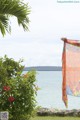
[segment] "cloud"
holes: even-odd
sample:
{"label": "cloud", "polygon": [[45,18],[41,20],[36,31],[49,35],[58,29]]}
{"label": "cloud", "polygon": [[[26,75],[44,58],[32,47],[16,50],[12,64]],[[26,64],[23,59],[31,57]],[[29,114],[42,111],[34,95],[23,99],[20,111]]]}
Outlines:
{"label": "cloud", "polygon": [[80,39],[80,18],[79,14],[80,8],[80,4],[58,4],[56,0],[34,0],[25,0],[25,2],[29,2],[29,4],[31,7],[32,12],[31,13],[29,17],[31,21],[29,27],[30,32],[23,32],[25,31],[21,28],[23,27],[19,27],[14,16],[11,20],[12,31],[11,35],[7,34],[6,35],[4,39],[1,35],[0,40],[0,56],[2,56],[5,54],[6,54],[10,57],[11,57],[17,60],[21,58],[24,58],[25,62],[22,64],[28,65],[26,66],[51,65],[61,65],[61,59],[63,46],[63,42],[59,39],[61,39],[61,37],[65,37],[73,39]]}

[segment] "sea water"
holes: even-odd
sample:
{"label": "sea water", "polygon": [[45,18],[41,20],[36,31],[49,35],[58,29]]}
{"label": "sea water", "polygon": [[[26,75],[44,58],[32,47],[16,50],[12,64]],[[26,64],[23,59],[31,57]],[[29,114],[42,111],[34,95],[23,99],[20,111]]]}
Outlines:
{"label": "sea water", "polygon": [[[66,108],[62,100],[62,71],[37,71],[36,79],[37,79],[36,83],[40,89],[41,90],[38,90],[36,98],[37,102],[37,105],[43,107],[51,108],[62,109],[66,109]],[[68,109],[80,109],[80,97],[68,96]]]}

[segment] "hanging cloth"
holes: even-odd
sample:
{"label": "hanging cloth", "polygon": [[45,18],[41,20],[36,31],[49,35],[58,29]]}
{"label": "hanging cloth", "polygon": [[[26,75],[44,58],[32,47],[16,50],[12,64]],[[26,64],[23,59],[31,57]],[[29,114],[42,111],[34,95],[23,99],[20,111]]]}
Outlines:
{"label": "hanging cloth", "polygon": [[62,38],[62,39],[64,43],[63,51],[62,56],[62,74],[63,78],[62,85],[62,98],[64,102],[66,107],[68,107],[68,99],[67,95],[70,95],[78,97],[80,96],[80,41],[76,40],[72,40],[64,38]]}

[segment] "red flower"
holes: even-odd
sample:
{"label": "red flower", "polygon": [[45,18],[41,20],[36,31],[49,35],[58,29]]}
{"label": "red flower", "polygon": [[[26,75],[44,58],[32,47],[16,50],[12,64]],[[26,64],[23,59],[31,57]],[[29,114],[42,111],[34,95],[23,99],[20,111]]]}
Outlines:
{"label": "red flower", "polygon": [[9,102],[12,102],[16,99],[12,96],[10,96],[8,99]]}
{"label": "red flower", "polygon": [[8,86],[3,86],[3,90],[5,91],[9,91],[10,89],[10,87]]}

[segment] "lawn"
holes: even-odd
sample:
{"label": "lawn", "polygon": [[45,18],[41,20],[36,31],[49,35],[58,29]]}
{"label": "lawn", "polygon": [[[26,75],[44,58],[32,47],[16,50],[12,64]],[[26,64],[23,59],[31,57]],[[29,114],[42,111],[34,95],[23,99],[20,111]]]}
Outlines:
{"label": "lawn", "polygon": [[48,116],[50,117],[35,117],[30,120],[80,120],[80,117],[52,117]]}

